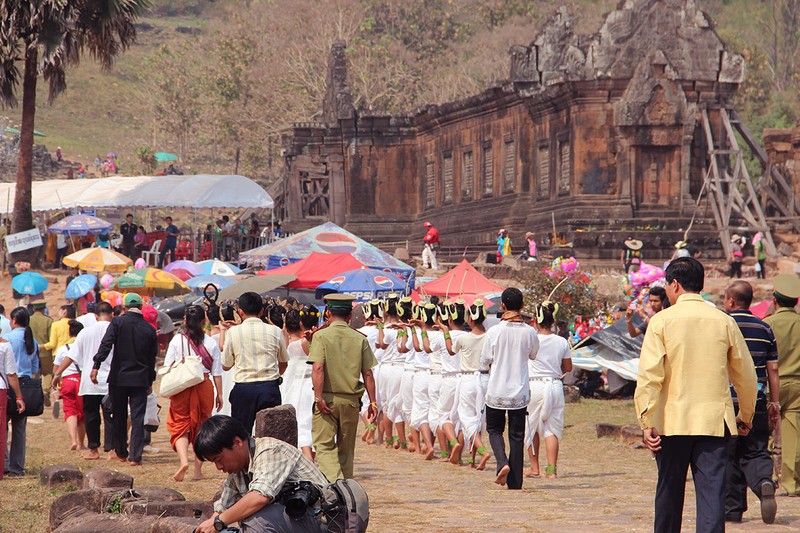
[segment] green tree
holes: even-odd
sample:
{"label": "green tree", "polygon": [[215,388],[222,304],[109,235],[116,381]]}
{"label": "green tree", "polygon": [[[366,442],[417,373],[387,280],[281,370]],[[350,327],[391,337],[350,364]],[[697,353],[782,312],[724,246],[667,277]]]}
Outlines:
{"label": "green tree", "polygon": [[[67,68],[78,64],[84,53],[99,61],[104,69],[110,69],[115,57],[133,42],[136,35],[134,23],[150,4],[149,0],[0,0],[0,100],[4,106],[16,106],[20,81],[22,81],[22,117],[20,131],[20,154],[16,180],[16,189],[13,217],[13,232],[25,231],[33,227],[31,203],[33,133],[35,120],[37,83],[40,76],[48,83],[50,101],[67,88],[66,75]],[[15,254],[17,259],[30,260],[35,257],[35,249]]]}
{"label": "green tree", "polygon": [[150,174],[154,173],[157,163],[155,156],[155,152],[151,146],[144,145],[136,148],[134,152],[135,156],[142,165],[145,173]]}

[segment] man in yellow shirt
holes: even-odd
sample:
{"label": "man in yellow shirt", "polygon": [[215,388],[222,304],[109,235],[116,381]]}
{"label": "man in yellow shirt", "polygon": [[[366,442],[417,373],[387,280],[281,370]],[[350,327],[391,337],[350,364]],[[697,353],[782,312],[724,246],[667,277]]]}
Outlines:
{"label": "man in yellow shirt", "polygon": [[[680,531],[688,466],[692,467],[697,501],[697,532],[725,532],[726,446],[731,435],[747,435],[754,415],[757,391],[757,380],[753,362],[744,339],[734,319],[706,303],[699,294],[704,284],[704,267],[694,258],[679,258],[672,261],[666,271],[666,290],[671,306],[652,317],[646,331],[640,359],[635,404],[646,447],[654,453],[658,469],[658,480],[655,498],[655,533]],[[735,417],[729,385],[729,379],[739,398],[739,416]]]}
{"label": "man in yellow shirt", "polygon": [[780,378],[779,401],[778,407],[781,413],[782,460],[781,467],[781,484],[788,492],[789,496],[800,496],[800,316],[795,310],[800,294],[800,279],[793,275],[783,274],[775,277],[773,299],[776,310],[775,314],[765,319],[774,332],[778,351],[778,371]]}

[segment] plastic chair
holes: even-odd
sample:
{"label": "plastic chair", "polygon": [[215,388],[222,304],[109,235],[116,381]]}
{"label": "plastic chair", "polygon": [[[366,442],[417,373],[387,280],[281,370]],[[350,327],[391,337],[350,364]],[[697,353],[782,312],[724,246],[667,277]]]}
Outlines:
{"label": "plastic chair", "polygon": [[199,256],[200,260],[207,260],[212,258],[213,248],[213,242],[209,241],[202,244]]}
{"label": "plastic chair", "polygon": [[160,253],[162,242],[161,240],[155,240],[153,244],[150,249],[141,253],[141,256],[149,266],[151,263],[151,259],[152,257],[152,265],[154,266],[158,264],[158,260]]}
{"label": "plastic chair", "polygon": [[175,260],[183,260],[192,259],[192,243],[189,241],[180,241],[177,245],[175,252]]}

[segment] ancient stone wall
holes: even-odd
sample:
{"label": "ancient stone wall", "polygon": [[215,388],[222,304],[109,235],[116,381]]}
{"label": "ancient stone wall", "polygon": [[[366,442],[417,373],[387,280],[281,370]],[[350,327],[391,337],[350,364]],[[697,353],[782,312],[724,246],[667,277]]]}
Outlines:
{"label": "ancient stone wall", "polygon": [[421,222],[428,219],[438,227],[447,245],[463,246],[492,242],[498,226],[509,228],[518,242],[526,229],[546,234],[554,224],[569,237],[584,231],[625,232],[620,238],[612,234],[610,249],[592,252],[603,256],[618,253],[610,250],[628,234],[645,228],[679,232],[692,216],[708,162],[704,135],[699,126],[702,111],[707,112],[716,136],[724,139],[718,110],[732,108],[732,99],[745,74],[742,57],[727,52],[708,19],[691,0],[630,0],[608,15],[595,35],[576,35],[572,18],[565,8],[559,9],[530,44],[510,48],[509,78],[465,100],[418,109],[407,117],[361,116],[353,110],[346,79],[344,42],[332,46],[323,123],[297,125],[286,141],[285,187],[290,226],[298,230],[329,219],[373,241],[418,241],[422,234]]}

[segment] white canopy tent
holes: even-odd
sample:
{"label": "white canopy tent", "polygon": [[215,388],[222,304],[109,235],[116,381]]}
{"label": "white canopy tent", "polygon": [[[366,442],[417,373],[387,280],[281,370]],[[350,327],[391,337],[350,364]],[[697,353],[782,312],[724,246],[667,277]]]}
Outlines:
{"label": "white canopy tent", "polygon": [[[74,208],[135,207],[238,208],[274,208],[274,202],[265,189],[250,179],[239,175],[199,175],[115,177],[92,179],[34,181],[32,185],[32,210],[35,212]],[[14,207],[15,183],[1,183],[0,188],[0,202],[6,199],[8,207]]]}

